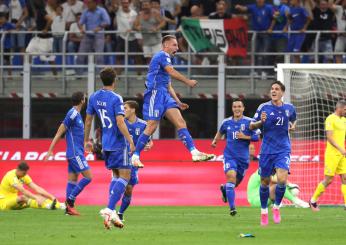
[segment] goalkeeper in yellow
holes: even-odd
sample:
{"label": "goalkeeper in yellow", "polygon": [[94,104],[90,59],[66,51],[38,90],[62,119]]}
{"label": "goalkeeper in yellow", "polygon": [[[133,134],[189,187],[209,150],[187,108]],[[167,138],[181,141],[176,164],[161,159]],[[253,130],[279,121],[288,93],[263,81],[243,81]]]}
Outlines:
{"label": "goalkeeper in yellow", "polygon": [[[64,209],[64,204],[58,202],[56,198],[41,187],[34,183],[31,178],[27,173],[29,169],[29,165],[25,162],[20,162],[16,169],[11,170],[7,172],[1,181],[0,188],[0,211],[14,209],[33,208],[56,209]],[[34,193],[26,189],[22,186],[25,185],[35,192]]]}
{"label": "goalkeeper in yellow", "polygon": [[318,199],[328,186],[331,184],[335,174],[340,175],[342,184],[341,186],[341,190],[344,197],[345,205],[345,211],[346,209],[346,157],[345,144],[346,122],[346,101],[340,101],[336,103],[336,108],[334,113],[328,116],[325,122],[325,127],[327,140],[327,144],[325,152],[325,164],[324,173],[325,177],[323,181],[319,183],[310,201],[310,206],[313,211],[319,211],[319,208],[317,204]]}

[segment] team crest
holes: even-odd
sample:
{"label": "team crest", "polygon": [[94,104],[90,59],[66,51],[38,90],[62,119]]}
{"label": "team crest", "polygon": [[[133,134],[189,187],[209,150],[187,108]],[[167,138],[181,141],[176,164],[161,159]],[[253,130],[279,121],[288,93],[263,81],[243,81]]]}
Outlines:
{"label": "team crest", "polygon": [[289,117],[289,110],[285,110],[286,116]]}
{"label": "team crest", "polygon": [[135,134],[138,135],[140,135],[140,128],[136,128],[135,130]]}
{"label": "team crest", "polygon": [[245,124],[241,124],[241,131],[245,131]]}

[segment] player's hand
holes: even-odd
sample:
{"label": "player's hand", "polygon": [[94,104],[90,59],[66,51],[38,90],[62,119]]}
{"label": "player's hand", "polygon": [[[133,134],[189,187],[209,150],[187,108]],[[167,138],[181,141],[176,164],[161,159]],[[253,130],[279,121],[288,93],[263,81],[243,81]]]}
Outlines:
{"label": "player's hand", "polygon": [[197,80],[188,80],[187,85],[192,88],[196,86],[198,82]]}
{"label": "player's hand", "polygon": [[242,131],[236,132],[236,135],[235,135],[237,139],[248,139],[249,137],[250,136],[246,136]]}
{"label": "player's hand", "polygon": [[88,141],[84,143],[85,152],[89,153],[93,153],[93,144],[89,141]]}
{"label": "player's hand", "polygon": [[261,114],[261,120],[263,124],[267,119],[267,113],[263,111]]}
{"label": "player's hand", "polygon": [[54,154],[50,151],[48,151],[46,157],[45,155],[44,161],[48,161],[50,157],[54,156],[52,155]]}
{"label": "player's hand", "polygon": [[133,142],[131,143],[130,144],[130,154],[132,155],[136,148]]}
{"label": "player's hand", "polygon": [[214,139],[211,144],[212,147],[215,148],[217,144],[217,141]]}
{"label": "player's hand", "polygon": [[153,141],[152,140],[148,142],[145,146],[144,151],[146,151],[150,150],[153,146]]}
{"label": "player's hand", "polygon": [[188,109],[189,107],[189,105],[185,103],[179,102],[181,103],[178,103],[179,108],[183,111]]}
{"label": "player's hand", "polygon": [[36,198],[35,198],[39,206],[42,206],[44,203],[46,199],[47,198],[45,198],[41,196],[37,195]]}
{"label": "player's hand", "polygon": [[97,33],[102,30],[101,27],[96,27],[96,29],[95,27],[93,31],[96,33]]}
{"label": "player's hand", "polygon": [[295,131],[296,127],[294,126],[296,125],[290,122],[289,125],[289,131]]}
{"label": "player's hand", "polygon": [[345,149],[341,149],[341,151],[340,151],[343,156],[346,157],[346,150]]}
{"label": "player's hand", "polygon": [[268,33],[272,33],[273,29],[271,28],[270,27],[267,31]]}

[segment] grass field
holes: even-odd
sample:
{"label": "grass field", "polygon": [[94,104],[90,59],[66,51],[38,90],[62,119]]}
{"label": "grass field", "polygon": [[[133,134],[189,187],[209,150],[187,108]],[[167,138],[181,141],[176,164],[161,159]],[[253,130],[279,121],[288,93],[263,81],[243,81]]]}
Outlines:
{"label": "grass field", "polygon": [[[262,228],[259,224],[259,210],[254,208],[238,208],[239,215],[235,217],[229,216],[226,207],[130,207],[125,218],[125,226],[124,230],[114,229],[108,231],[103,228],[102,219],[97,215],[101,207],[95,206],[82,206],[77,209],[83,214],[79,217],[72,217],[63,215],[62,211],[37,210],[29,209],[18,211],[0,212],[0,244],[6,245],[15,244],[57,244],[61,245],[74,244],[149,244],[153,245],[158,244],[267,244],[279,245],[288,244],[294,245],[303,244],[329,244],[337,245],[346,244],[346,211],[339,207],[325,207],[317,214],[308,209],[282,208],[282,224],[274,225],[271,219],[268,227]],[[239,233],[252,233],[256,238],[240,238]]]}

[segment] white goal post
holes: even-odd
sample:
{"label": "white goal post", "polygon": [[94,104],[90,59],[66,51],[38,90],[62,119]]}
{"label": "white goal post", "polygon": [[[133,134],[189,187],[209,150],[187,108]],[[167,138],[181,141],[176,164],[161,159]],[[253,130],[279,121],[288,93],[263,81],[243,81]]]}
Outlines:
{"label": "white goal post", "polygon": [[[303,199],[308,200],[311,196],[318,183],[323,179],[324,171],[324,154],[326,138],[325,137],[324,122],[327,116],[334,112],[336,102],[341,99],[346,100],[346,64],[277,64],[277,80],[285,84],[286,90],[284,97],[284,101],[292,104],[296,107],[297,113],[297,126],[296,131],[291,134],[292,146],[292,151],[291,155],[292,159],[292,169],[290,178],[293,183],[299,183],[303,190],[302,195]],[[337,177],[321,199],[321,204],[339,204],[343,203],[339,178]]]}

